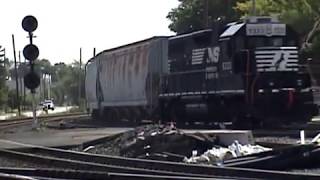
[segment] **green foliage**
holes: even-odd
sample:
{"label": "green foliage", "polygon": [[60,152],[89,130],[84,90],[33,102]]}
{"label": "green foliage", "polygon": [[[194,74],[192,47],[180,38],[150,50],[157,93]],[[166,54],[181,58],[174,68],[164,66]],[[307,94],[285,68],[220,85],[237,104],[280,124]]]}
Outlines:
{"label": "green foliage", "polygon": [[320,36],[318,35],[317,34],[313,40],[312,47],[311,49],[313,50],[309,53],[312,53],[312,57],[313,57],[320,60],[320,52],[319,54],[317,50],[320,50]]}
{"label": "green foliage", "polygon": [[[54,101],[59,104],[67,103],[70,104],[75,104],[79,105],[79,82],[81,82],[81,97],[83,100],[85,96],[84,91],[84,70],[80,70],[79,62],[75,61],[70,65],[66,65],[62,63],[56,64],[52,67],[52,82],[55,86],[52,88],[54,99]],[[78,79],[81,78],[81,80]]]}
{"label": "green foliage", "polygon": [[[205,0],[179,0],[180,4],[178,7],[173,9],[168,13],[167,17],[172,23],[168,26],[171,30],[178,33],[178,34],[191,31],[205,28],[206,23],[205,20]],[[222,19],[226,21],[230,21],[238,19],[240,15],[234,8],[237,2],[243,2],[243,0],[208,0],[208,19],[209,25],[218,20],[218,19]]]}
{"label": "green foliage", "polygon": [[9,91],[8,92],[8,96],[7,103],[8,107],[12,109],[16,109],[18,107],[18,103],[16,94],[16,90],[11,90]]}
{"label": "green foliage", "polygon": [[[312,43],[317,43],[319,38],[315,38],[320,33],[316,33],[320,30],[320,0],[256,0],[256,15],[263,16],[278,16],[284,22],[292,27],[298,34],[304,52],[311,52],[311,54],[317,54],[317,45],[312,46]],[[205,27],[204,16],[205,18],[205,0],[179,0],[180,4],[178,7],[173,9],[168,13],[167,17],[172,23],[168,26],[173,32],[181,33],[201,29]],[[215,21],[219,18],[223,19],[226,21],[236,20],[242,16],[252,15],[252,0],[208,0],[208,10],[209,22],[211,23]]]}
{"label": "green foliage", "polygon": [[[313,55],[315,57],[319,57],[318,52],[317,45],[320,38],[316,38],[319,34],[320,26],[320,0],[256,0],[256,15],[275,15],[279,16],[281,20],[292,27],[299,34],[299,38],[301,42],[302,49],[305,54]],[[245,2],[238,2],[236,8],[239,11],[244,15],[249,15],[252,4],[249,0]],[[315,42],[315,46],[311,45]]]}
{"label": "green foliage", "polygon": [[[311,8],[311,4],[320,7],[319,0],[312,0],[308,1],[304,0],[256,0],[256,15],[261,16],[266,16],[273,15],[277,16],[286,23],[291,25],[300,35],[305,36],[311,29],[314,23],[318,13]],[[245,2],[237,2],[236,10],[240,11],[244,15],[250,15],[251,10],[252,8],[252,4],[250,0]]]}
{"label": "green foliage", "polygon": [[[41,74],[50,74],[52,79],[51,80],[51,97],[56,105],[79,105],[79,81],[81,81],[81,100],[85,99],[84,88],[84,72],[83,68],[80,72],[79,62],[74,62],[69,65],[62,63],[51,65],[50,61],[46,59],[36,60],[35,66],[35,70],[41,77]],[[11,75],[11,79],[15,79],[16,75],[13,66],[8,64],[6,67],[11,67],[11,69],[5,71],[0,62],[0,108],[5,105],[12,109],[16,109],[17,105],[16,90],[14,89],[9,91],[5,84],[6,83],[4,79],[7,75]],[[22,94],[20,94],[21,98],[20,99],[22,105],[26,106],[27,109],[32,107],[32,98],[30,93],[29,95],[29,90],[25,89],[27,90],[25,101]],[[18,67],[18,76],[23,77],[26,73],[30,71],[29,64],[21,63]],[[36,102],[44,101],[43,96],[39,97],[40,89],[37,90]],[[45,92],[47,95],[47,90],[41,89],[41,93]],[[81,80],[78,80],[80,76]]]}
{"label": "green foliage", "polygon": [[6,86],[6,81],[8,74],[7,68],[8,60],[9,59],[2,59],[4,60],[0,60],[0,109],[3,109],[5,104],[6,104],[8,97],[8,88]]}
{"label": "green foliage", "polygon": [[40,74],[44,74],[42,73],[48,74],[52,74],[52,70],[53,72],[52,67],[50,61],[46,59],[42,59],[37,61],[36,60],[35,67],[35,71],[39,73]]}

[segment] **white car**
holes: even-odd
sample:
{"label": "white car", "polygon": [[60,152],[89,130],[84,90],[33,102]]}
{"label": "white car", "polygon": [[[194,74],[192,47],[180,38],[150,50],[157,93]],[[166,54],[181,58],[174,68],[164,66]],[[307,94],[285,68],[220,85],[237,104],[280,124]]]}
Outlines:
{"label": "white car", "polygon": [[47,109],[54,110],[54,104],[52,100],[46,100],[42,103],[43,109],[44,110],[49,110]]}

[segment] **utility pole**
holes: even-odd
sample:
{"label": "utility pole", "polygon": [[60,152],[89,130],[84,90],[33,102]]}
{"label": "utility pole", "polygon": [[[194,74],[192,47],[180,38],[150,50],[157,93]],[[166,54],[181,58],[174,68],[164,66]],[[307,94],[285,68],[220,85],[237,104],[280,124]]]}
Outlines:
{"label": "utility pole", "polygon": [[209,17],[209,11],[208,13],[209,9],[208,10],[209,6],[208,8],[209,4],[209,0],[205,0],[204,9],[204,28],[208,28],[209,24],[209,19],[208,15]]}
{"label": "utility pole", "polygon": [[230,19],[231,17],[231,13],[232,9],[231,2],[230,0],[227,0],[227,4],[226,2],[227,6],[227,12],[226,19]]}
{"label": "utility pole", "polygon": [[43,89],[43,100],[46,100],[46,73],[43,73],[42,75]]}
{"label": "utility pole", "polygon": [[82,63],[82,48],[80,48],[80,52],[79,67],[79,90],[78,94],[79,92],[78,103],[79,107],[81,104],[81,84],[82,78],[81,77],[81,73],[82,67],[81,69]]}
{"label": "utility pole", "polygon": [[[21,69],[22,71],[21,67],[22,69],[21,62],[21,52],[20,50],[18,54],[19,62],[18,75],[20,87],[19,88],[19,93],[20,95],[23,94],[23,84],[21,76],[22,72]],[[22,110],[24,109],[24,104],[22,100],[21,102]]]}
{"label": "utility pole", "polygon": [[51,99],[50,95],[51,97],[50,92],[51,88],[50,90],[51,86],[51,74],[47,74],[48,76],[48,81],[47,79],[48,85],[47,87],[48,91],[48,99]]}
{"label": "utility pole", "polygon": [[[23,103],[26,104],[26,88],[24,84],[23,89]],[[27,63],[26,62],[26,58],[24,58],[24,66],[25,66],[24,70],[26,70]],[[25,76],[25,71],[24,74]],[[24,80],[23,81],[24,83]],[[25,108],[26,108],[26,107],[25,106]]]}
{"label": "utility pole", "polygon": [[[4,63],[3,61],[4,65],[5,70],[7,70],[6,61],[6,49],[4,49],[4,57],[3,55],[4,59]],[[7,110],[8,106],[6,103],[5,108],[5,113],[7,113]],[[7,77],[10,75],[6,74],[6,80],[10,78]]]}
{"label": "utility pole", "polygon": [[255,16],[256,14],[256,1],[254,0],[252,0],[252,16]]}
{"label": "utility pole", "polygon": [[15,78],[16,84],[16,95],[17,101],[18,111],[18,115],[21,116],[20,102],[19,93],[18,75],[17,67],[16,54],[15,45],[14,36],[12,33],[12,40],[13,46],[14,58],[15,74],[16,74]]}
{"label": "utility pole", "polygon": [[[6,66],[6,50],[4,47],[4,49],[0,51],[0,52],[3,51],[3,64],[5,71],[7,67]],[[0,48],[1,48],[1,47],[0,46]]]}

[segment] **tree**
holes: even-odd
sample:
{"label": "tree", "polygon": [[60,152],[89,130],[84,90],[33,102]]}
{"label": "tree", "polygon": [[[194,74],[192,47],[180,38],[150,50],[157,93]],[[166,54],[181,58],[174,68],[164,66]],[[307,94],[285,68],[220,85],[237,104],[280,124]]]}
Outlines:
{"label": "tree", "polygon": [[[51,65],[50,61],[46,59],[41,59],[36,61],[34,66],[35,70],[40,76],[43,74],[50,74],[52,83],[51,90],[51,96],[54,100],[57,105],[70,104],[79,104],[79,76],[83,82],[84,78],[84,71],[80,71],[79,62],[75,61],[71,64],[58,63],[53,65]],[[16,108],[17,106],[16,91],[14,90],[9,91],[6,85],[6,77],[9,76],[13,79],[15,79],[16,75],[12,64],[10,64],[8,58],[4,61],[6,65],[4,67],[3,63],[0,56],[0,109],[2,105],[7,105],[12,108]],[[29,62],[27,63],[21,63],[18,67],[18,75],[20,79],[28,72],[30,72]],[[85,83],[81,83],[81,98],[83,99],[85,95],[84,92],[84,84]],[[45,96],[48,91],[43,89],[38,89],[37,92],[40,95],[41,93]],[[30,105],[30,97],[27,92],[26,97],[26,105]],[[40,101],[40,96],[36,96]]]}
{"label": "tree", "polygon": [[16,94],[16,91],[14,90],[10,90],[10,92],[9,90],[7,94],[8,98],[5,100],[7,100],[6,103],[12,110],[17,108],[18,106],[18,102]]}
{"label": "tree", "polygon": [[43,59],[36,61],[35,66],[36,73],[37,72],[41,74],[52,74],[52,67],[50,61],[46,59]]}
{"label": "tree", "polygon": [[[80,70],[78,61],[74,61],[71,65],[67,65],[63,63],[56,64],[53,66],[53,70],[52,81],[54,85],[53,89],[53,93],[55,100],[58,104],[61,104],[65,102],[69,102],[72,104],[79,104],[79,77],[84,80],[84,72]],[[84,83],[81,83],[81,98],[84,98],[85,94],[84,93]]]}
{"label": "tree", "polygon": [[180,4],[178,7],[173,9],[168,13],[167,17],[171,22],[169,28],[173,31],[179,34],[196,30],[202,29],[206,27],[205,17],[206,15],[206,2],[208,2],[208,19],[209,25],[216,21],[220,19],[224,20],[228,22],[236,20],[241,16],[234,8],[237,2],[242,2],[245,0],[206,0],[179,0]]}
{"label": "tree", "polygon": [[[315,54],[316,49],[312,48],[313,42],[317,40],[316,36],[318,36],[320,28],[320,0],[256,0],[256,15],[274,15],[279,16],[282,21],[290,25],[299,35],[302,47],[304,51],[310,50]],[[167,18],[172,22],[169,26],[170,29],[175,32],[180,33],[201,29],[205,27],[204,16],[205,18],[205,4],[206,0],[179,0],[180,4],[178,7],[173,9],[168,13]],[[252,0],[208,0],[208,18],[211,23],[217,20],[218,18],[223,19],[228,22],[234,20],[236,20],[244,16],[251,15],[252,4]]]}
{"label": "tree", "polygon": [[[9,60],[7,58],[4,58],[0,59],[0,109],[3,109],[6,104],[8,97],[8,89],[6,85],[6,81],[8,76],[8,71],[7,69]],[[1,50],[1,45],[0,48]]]}
{"label": "tree", "polygon": [[[311,46],[312,39],[316,33],[319,29],[320,17],[320,10],[319,12],[320,5],[320,1],[316,0],[294,0],[296,1],[288,0],[256,0],[256,15],[274,15],[279,16],[280,19],[293,27],[295,31],[299,34],[301,42],[302,48],[307,48]],[[249,0],[245,2],[238,2],[236,8],[238,10],[244,15],[248,15],[251,9],[252,4]]]}

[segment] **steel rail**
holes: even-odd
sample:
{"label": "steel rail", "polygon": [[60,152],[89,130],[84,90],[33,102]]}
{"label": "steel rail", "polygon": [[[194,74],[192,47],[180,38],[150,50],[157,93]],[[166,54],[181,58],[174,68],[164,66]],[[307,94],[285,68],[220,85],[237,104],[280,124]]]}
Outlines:
{"label": "steel rail", "polygon": [[0,179],[13,180],[36,180],[38,179],[34,178],[28,176],[24,176],[16,173],[6,173],[0,172]]}
{"label": "steel rail", "polygon": [[13,158],[24,161],[39,164],[49,164],[54,168],[58,167],[60,168],[82,170],[109,172],[119,173],[138,174],[158,175],[169,176],[182,176],[187,178],[192,177],[201,177],[210,178],[217,177],[217,175],[194,174],[186,172],[165,171],[161,170],[144,169],[140,168],[124,166],[111,165],[107,164],[102,164],[90,161],[84,161],[78,160],[53,157],[33,154],[29,153],[24,153],[11,150],[0,150],[0,156],[4,156],[8,158]]}
{"label": "steel rail", "polygon": [[11,174],[15,174],[32,177],[42,177],[53,178],[58,179],[56,178],[73,179],[105,179],[109,176],[107,172],[90,171],[84,170],[72,170],[60,169],[40,168],[16,168],[0,167],[0,172],[2,173]]}
{"label": "steel rail", "polygon": [[[73,179],[186,179],[186,177],[184,176],[171,176],[157,175],[141,174],[137,174],[106,172],[95,171],[81,170],[69,170],[61,169],[39,168],[12,168],[0,167],[0,172],[10,174],[14,174],[32,177],[38,177],[42,178],[44,177],[49,178],[53,178],[58,179],[56,178]],[[188,179],[193,180],[211,180],[212,178],[190,177],[188,177]],[[233,178],[214,177],[214,179],[222,179],[220,180],[229,179],[235,179]],[[242,180],[246,180],[243,177]]]}
{"label": "steel rail", "polygon": [[[250,177],[266,179],[283,179],[287,178],[294,179],[306,179],[304,178],[313,179],[319,179],[320,175],[312,174],[295,173],[278,171],[264,170],[260,170],[249,168],[227,167],[208,166],[202,165],[193,165],[182,163],[160,161],[129,158],[112,156],[92,154],[59,149],[49,148],[36,146],[31,149],[32,153],[36,154],[45,155],[49,155],[63,159],[70,159],[73,161],[80,161],[89,163],[93,163],[105,166],[118,167],[133,169],[138,169],[145,173],[150,172],[159,171],[168,173],[170,172],[175,174],[180,173],[187,174],[191,176],[202,177],[199,175],[210,176],[216,176],[241,177],[246,178]],[[1,150],[1,154],[8,153],[7,151]]]}

